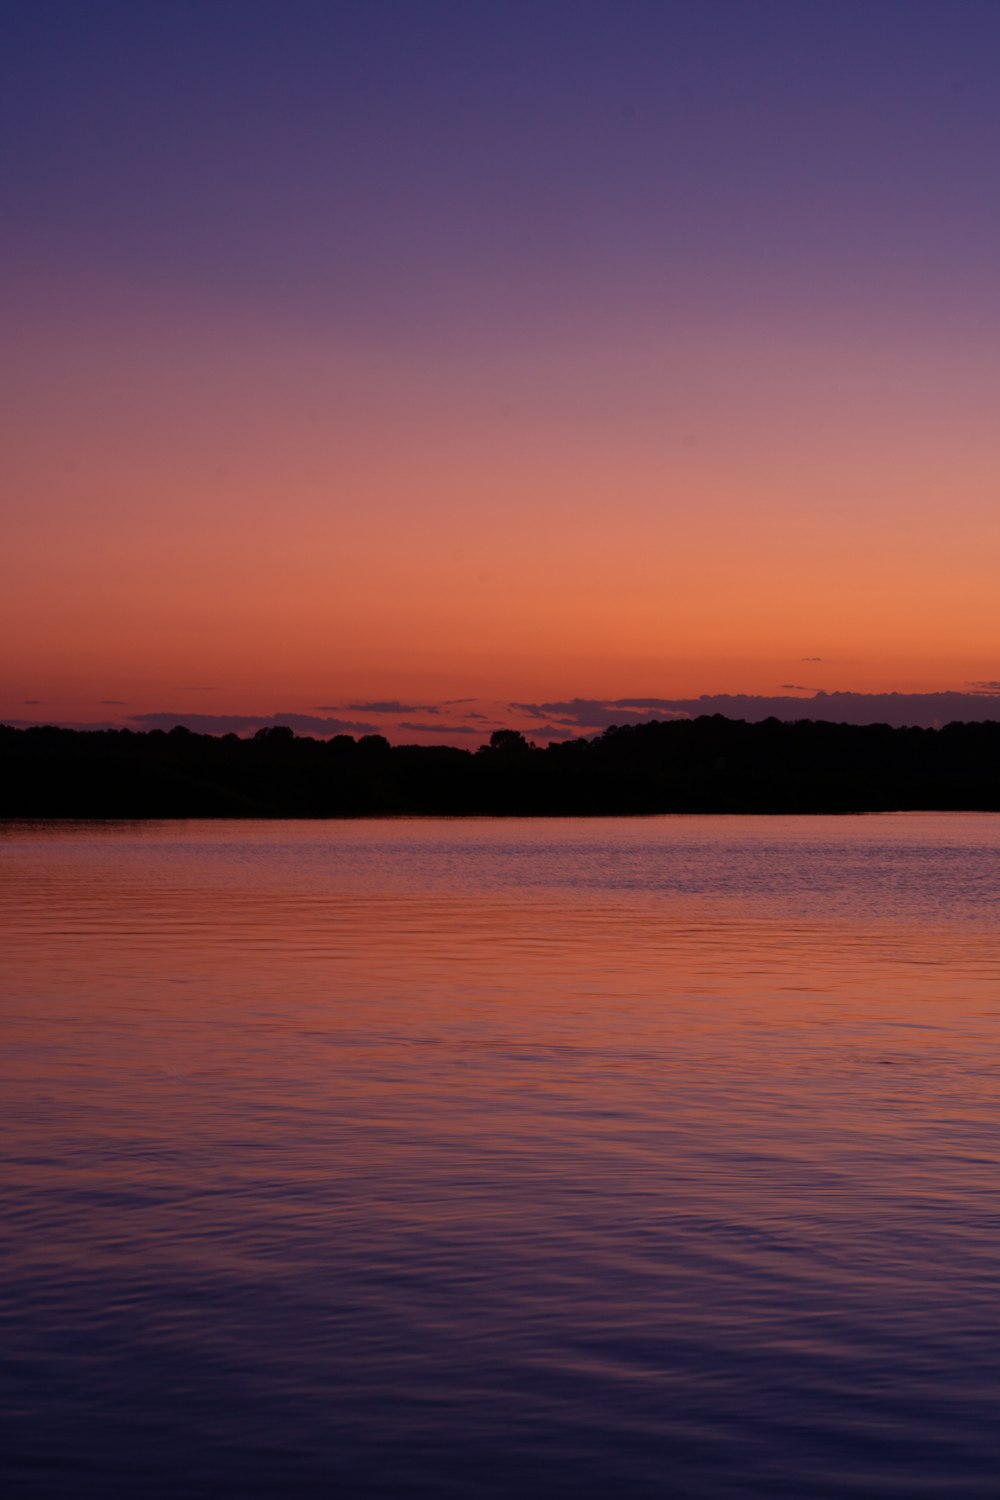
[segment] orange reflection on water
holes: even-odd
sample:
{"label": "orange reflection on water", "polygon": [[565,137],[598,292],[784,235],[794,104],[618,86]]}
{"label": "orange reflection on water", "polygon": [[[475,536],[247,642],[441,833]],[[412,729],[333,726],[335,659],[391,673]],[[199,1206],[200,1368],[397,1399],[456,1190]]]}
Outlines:
{"label": "orange reflection on water", "polygon": [[[961,1444],[971,1485],[995,1473],[994,1354],[1000,954],[993,925],[1000,819],[903,816],[891,818],[156,825],[6,829],[0,887],[7,966],[0,1205],[19,1234],[7,1257],[11,1333],[31,1354],[20,1368],[31,1397],[19,1435],[25,1473],[42,1462],[58,1395],[75,1473],[106,1474],[108,1456],[139,1473],[155,1440],[166,1484],[190,1480],[182,1454],[262,1495],[301,1470],[316,1487],[378,1474],[382,1492],[405,1493],[415,1464],[430,1491],[477,1484],[500,1463],[508,1486],[566,1483],[640,1495],[677,1472],[687,1493],[724,1497],[736,1471],[764,1495],[777,1464],[809,1493],[824,1494],[831,1450],[855,1456],[837,1495],[873,1496],[886,1473],[917,1497],[943,1481]],[[168,1354],[185,1379],[163,1375]]]}

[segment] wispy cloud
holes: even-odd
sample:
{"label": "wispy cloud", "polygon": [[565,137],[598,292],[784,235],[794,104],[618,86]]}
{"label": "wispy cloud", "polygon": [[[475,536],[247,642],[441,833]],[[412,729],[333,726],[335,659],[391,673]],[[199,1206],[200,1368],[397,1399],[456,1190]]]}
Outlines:
{"label": "wispy cloud", "polygon": [[[755,723],[769,717],[787,721],[801,719],[861,724],[878,723],[932,727],[955,721],[1000,720],[1000,678],[966,683],[962,690],[927,693],[884,693],[828,692],[789,682],[775,695],[706,694],[696,698],[678,698],[631,696],[617,699],[572,699],[491,706],[487,700],[463,699],[481,705],[447,717],[441,705],[412,706],[392,700],[371,700],[372,717],[355,717],[337,712],[209,713],[164,710],[116,715],[114,720],[82,724],[62,718],[6,719],[15,728],[54,722],[67,727],[96,730],[125,726],[135,730],[171,729],[179,725],[199,733],[249,735],[264,727],[287,726],[298,734],[326,738],[341,734],[357,736],[381,732],[395,743],[412,736],[441,743],[481,743],[500,724],[516,728],[539,743],[597,734],[614,724],[619,727],[716,714]],[[45,700],[27,699],[23,706],[42,707]],[[121,700],[107,700],[104,705],[124,708]]]}
{"label": "wispy cloud", "polygon": [[426,714],[437,716],[441,714],[441,707],[435,704],[412,704],[401,702],[397,700],[376,700],[368,702],[352,703],[346,705],[349,710],[355,712],[391,715],[408,714]]}
{"label": "wispy cloud", "polygon": [[983,683],[973,690],[919,694],[893,693],[873,694],[816,690],[809,696],[707,694],[694,699],[636,698],[512,704],[510,710],[560,726],[573,727],[581,734],[593,734],[613,724],[621,726],[671,718],[686,718],[715,714],[756,723],[771,716],[785,721],[806,718],[828,722],[881,723],[930,727],[951,721],[1000,718],[1000,684]]}
{"label": "wispy cloud", "polygon": [[409,704],[394,700],[376,700],[371,702],[353,703],[346,705],[348,709],[355,712],[385,714],[417,713],[425,711],[421,705]]}
{"label": "wispy cloud", "polygon": [[297,713],[279,713],[271,715],[231,714],[211,714],[160,711],[129,715],[129,723],[137,728],[148,729],[158,728],[167,730],[179,725],[200,733],[215,734],[230,733],[243,734],[270,726],[289,727],[298,733],[328,737],[339,733],[360,734],[375,732],[376,726],[370,721],[352,720]]}
{"label": "wispy cloud", "polygon": [[81,722],[58,718],[25,719],[4,717],[0,720],[5,726],[18,729],[57,728],[92,732],[118,729],[122,726],[108,720]]}
{"label": "wispy cloud", "polygon": [[656,718],[687,717],[687,711],[682,708],[675,708],[668,699],[589,700],[576,698],[572,700],[540,703],[511,703],[510,711],[545,720],[555,720],[556,724],[591,731],[617,725],[644,723]]}
{"label": "wispy cloud", "polygon": [[403,731],[432,733],[439,736],[443,734],[470,735],[481,735],[483,730],[466,724],[457,724],[445,722],[439,722],[434,724],[406,721],[402,721],[397,725],[398,729]]}

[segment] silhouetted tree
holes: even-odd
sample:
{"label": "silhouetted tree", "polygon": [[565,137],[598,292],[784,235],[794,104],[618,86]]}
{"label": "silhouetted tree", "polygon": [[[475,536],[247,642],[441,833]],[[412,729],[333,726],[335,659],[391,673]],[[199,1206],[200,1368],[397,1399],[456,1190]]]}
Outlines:
{"label": "silhouetted tree", "polygon": [[497,729],[491,734],[488,746],[482,747],[487,752],[498,752],[505,755],[521,754],[535,748],[529,743],[521,732],[511,729]]}

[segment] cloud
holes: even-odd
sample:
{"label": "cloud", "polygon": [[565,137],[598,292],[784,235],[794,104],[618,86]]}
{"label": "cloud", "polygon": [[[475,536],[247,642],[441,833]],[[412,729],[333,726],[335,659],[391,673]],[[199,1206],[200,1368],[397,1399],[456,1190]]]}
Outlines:
{"label": "cloud", "polygon": [[21,700],[23,706],[44,706],[45,700],[42,700],[30,698],[30,699]]}
{"label": "cloud", "polygon": [[672,718],[686,718],[716,714],[757,723],[771,716],[786,721],[802,719],[860,724],[885,723],[896,726],[932,726],[959,720],[1000,719],[1000,687],[994,689],[916,694],[895,693],[873,694],[817,690],[809,697],[715,694],[690,699],[634,698],[611,700],[574,699],[569,701],[511,705],[512,710],[562,726],[573,726],[580,734],[593,734],[613,724],[622,726]]}
{"label": "cloud", "polygon": [[109,699],[98,700],[102,706],[127,706],[127,700]]}
{"label": "cloud", "polygon": [[527,714],[534,718],[553,720],[558,724],[591,730],[617,725],[645,723],[655,719],[687,716],[686,710],[676,708],[670,700],[654,699],[591,700],[578,698],[563,702],[546,702],[539,704],[512,703],[507,711]]}
{"label": "cloud", "polygon": [[59,719],[41,719],[31,720],[16,718],[0,718],[0,722],[7,727],[18,729],[28,729],[55,728],[86,732],[101,732],[111,730],[119,730],[122,726],[109,721],[81,722]]}
{"label": "cloud", "polygon": [[475,727],[465,724],[440,723],[432,724],[405,721],[401,721],[398,725],[398,729],[410,732],[423,732],[437,734],[481,735],[482,731]]}
{"label": "cloud", "polygon": [[780,686],[783,691],[812,691],[804,685],[791,683],[780,684]]}
{"label": "cloud", "polygon": [[397,700],[377,700],[372,702],[354,703],[346,705],[350,710],[356,712],[386,714],[415,713],[424,711],[420,705],[403,703]]}
{"label": "cloud", "polygon": [[200,733],[212,734],[235,733],[248,733],[264,727],[278,726],[289,727],[301,734],[314,734],[325,738],[339,733],[360,734],[375,732],[376,726],[369,721],[349,720],[296,713],[279,713],[271,715],[231,714],[208,714],[160,711],[129,715],[129,723],[140,729],[170,729],[179,725]]}
{"label": "cloud", "polygon": [[438,705],[416,704],[409,704],[394,700],[377,700],[371,702],[353,703],[346,705],[350,710],[355,712],[385,714],[408,714],[419,713],[437,716],[442,711]]}
{"label": "cloud", "polygon": [[[935,727],[954,721],[1000,721],[1000,679],[968,682],[962,690],[931,693],[885,693],[829,692],[787,683],[776,695],[707,694],[696,698],[630,697],[608,700],[577,698],[553,702],[512,703],[506,707],[506,721],[540,742],[595,735],[611,725],[623,726],[717,714],[754,723],[770,717],[785,721],[806,719],[857,724],[884,723],[895,726]],[[326,739],[338,734],[363,735],[383,731],[395,740],[407,735],[432,735],[437,742],[483,740],[498,721],[478,708],[459,714],[457,723],[422,708],[415,715],[380,721],[322,713],[219,714],[173,711],[134,713],[112,720],[81,724],[63,719],[5,719],[11,727],[27,728],[46,723],[87,730],[113,729],[124,724],[135,730],[170,729],[179,725],[199,733],[247,735],[267,726],[287,726],[297,733]],[[41,706],[43,700],[25,700],[26,706]]]}
{"label": "cloud", "polygon": [[811,656],[807,657],[804,657],[800,659],[803,662],[819,662],[823,661],[823,658],[819,656]]}

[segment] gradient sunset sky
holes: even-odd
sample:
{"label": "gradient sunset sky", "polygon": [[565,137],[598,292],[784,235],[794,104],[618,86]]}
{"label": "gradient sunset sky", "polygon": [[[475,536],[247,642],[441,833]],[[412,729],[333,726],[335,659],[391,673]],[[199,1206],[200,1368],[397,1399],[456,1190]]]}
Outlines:
{"label": "gradient sunset sky", "polygon": [[4,7],[2,175],[4,565],[0,717],[16,721],[141,722],[139,715],[319,715],[413,739],[476,734],[522,705],[722,693],[960,691],[1000,679],[1000,6],[992,0],[659,0],[506,0],[140,3],[16,0]]}

